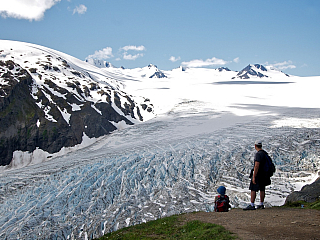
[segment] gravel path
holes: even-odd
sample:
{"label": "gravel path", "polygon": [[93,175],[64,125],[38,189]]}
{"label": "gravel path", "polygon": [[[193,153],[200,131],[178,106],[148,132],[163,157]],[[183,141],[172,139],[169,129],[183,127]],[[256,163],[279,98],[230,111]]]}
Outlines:
{"label": "gravel path", "polygon": [[320,210],[281,208],[275,207],[262,210],[248,211],[244,211],[241,209],[233,209],[227,213],[205,212],[190,213],[182,216],[188,221],[197,220],[221,225],[230,231],[238,235],[240,239],[248,240],[253,239],[301,239],[320,239]]}

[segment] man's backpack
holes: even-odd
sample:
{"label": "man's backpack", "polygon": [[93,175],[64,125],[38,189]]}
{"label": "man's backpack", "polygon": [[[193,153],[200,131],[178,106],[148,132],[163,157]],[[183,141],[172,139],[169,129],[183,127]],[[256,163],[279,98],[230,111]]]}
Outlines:
{"label": "man's backpack", "polygon": [[230,208],[229,199],[227,195],[221,196],[223,195],[219,195],[216,200],[215,203],[215,212],[228,212],[229,206]]}
{"label": "man's backpack", "polygon": [[264,170],[266,173],[267,177],[269,177],[273,176],[274,172],[275,174],[276,169],[274,163],[272,161],[271,157],[266,153],[265,152],[266,157],[266,161],[264,165]]}

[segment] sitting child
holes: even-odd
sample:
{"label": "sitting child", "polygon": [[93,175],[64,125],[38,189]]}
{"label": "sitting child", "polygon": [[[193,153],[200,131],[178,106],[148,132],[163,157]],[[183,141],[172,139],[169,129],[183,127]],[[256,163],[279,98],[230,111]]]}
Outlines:
{"label": "sitting child", "polygon": [[226,194],[225,196],[226,190],[227,189],[223,186],[220,186],[217,190],[217,191],[219,194],[219,195],[215,197],[215,208],[214,206],[215,212],[228,212],[229,208],[231,208],[230,204],[229,203],[229,198]]}

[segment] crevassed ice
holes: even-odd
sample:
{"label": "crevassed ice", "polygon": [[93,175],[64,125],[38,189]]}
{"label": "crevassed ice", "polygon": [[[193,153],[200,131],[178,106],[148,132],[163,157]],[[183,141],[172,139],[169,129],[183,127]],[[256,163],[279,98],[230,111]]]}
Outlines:
{"label": "crevassed ice", "polygon": [[177,132],[178,126],[190,124],[201,124],[208,120],[204,117],[175,118],[171,121],[157,121],[133,126],[101,139],[94,144],[76,152],[67,154],[38,165],[2,172],[0,176],[0,239],[89,239],[126,226],[152,220],[161,217],[186,212],[211,210],[218,185],[225,185],[233,207],[240,207],[249,201],[250,197],[248,176],[253,163],[254,150],[252,144],[257,137],[264,140],[266,148],[276,164],[277,170],[272,180],[272,185],[268,186],[266,202],[272,205],[281,205],[289,193],[314,180],[319,170],[319,153],[320,135],[318,129],[306,128],[269,128],[272,124],[270,119],[241,123],[215,131],[208,129],[202,133],[186,136],[181,132]]}

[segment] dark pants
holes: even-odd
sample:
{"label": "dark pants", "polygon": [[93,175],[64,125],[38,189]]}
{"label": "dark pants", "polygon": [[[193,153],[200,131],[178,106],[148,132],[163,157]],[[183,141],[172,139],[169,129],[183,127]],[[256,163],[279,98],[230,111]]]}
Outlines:
{"label": "dark pants", "polygon": [[265,191],[265,185],[263,184],[259,184],[259,183],[257,180],[255,185],[254,183],[253,185],[252,181],[252,179],[250,183],[249,190],[251,190],[257,192],[260,190],[261,191]]}

